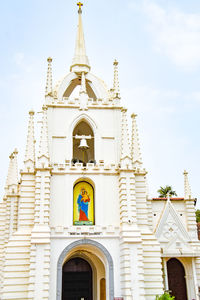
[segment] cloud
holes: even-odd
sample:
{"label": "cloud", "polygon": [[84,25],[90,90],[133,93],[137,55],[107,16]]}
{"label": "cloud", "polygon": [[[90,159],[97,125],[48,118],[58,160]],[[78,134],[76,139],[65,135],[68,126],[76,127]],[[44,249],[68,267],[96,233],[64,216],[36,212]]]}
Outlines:
{"label": "cloud", "polygon": [[153,2],[149,0],[144,0],[143,2],[142,9],[148,18],[148,29],[151,34],[153,38],[154,46],[155,50],[161,53],[166,55],[172,62],[178,66],[189,70],[197,68],[200,64],[200,14],[191,14],[179,11],[174,8],[164,8]]}

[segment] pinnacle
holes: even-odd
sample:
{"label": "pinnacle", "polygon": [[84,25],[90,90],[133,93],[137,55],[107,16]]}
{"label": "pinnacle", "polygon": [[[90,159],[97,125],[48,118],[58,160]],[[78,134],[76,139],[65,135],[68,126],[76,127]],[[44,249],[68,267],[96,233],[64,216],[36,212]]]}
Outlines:
{"label": "pinnacle", "polygon": [[113,63],[114,69],[114,75],[113,90],[113,97],[116,98],[120,98],[119,82],[118,73],[118,61],[115,59]]}
{"label": "pinnacle", "polygon": [[8,169],[8,173],[6,182],[6,186],[8,187],[12,185],[18,185],[18,173],[17,156],[18,152],[17,149],[14,149],[14,150],[9,157],[10,160]]}
{"label": "pinnacle", "polygon": [[45,93],[46,97],[47,95],[51,95],[52,91],[52,67],[51,62],[52,64],[52,59],[53,58],[49,57],[47,59],[48,64],[47,73],[46,84]]}
{"label": "pinnacle", "polygon": [[121,160],[128,158],[129,160],[131,157],[131,155],[129,141],[129,135],[127,119],[127,110],[126,108],[122,108],[122,126],[121,149]]}
{"label": "pinnacle", "polygon": [[43,156],[45,156],[47,158],[49,157],[48,144],[48,133],[47,116],[47,106],[43,106],[43,116],[42,123],[41,134],[39,148],[39,158]]}
{"label": "pinnacle", "polygon": [[183,175],[184,173],[184,198],[186,199],[190,199],[191,197],[191,190],[188,178],[188,173],[185,169]]}
{"label": "pinnacle", "polygon": [[35,146],[34,129],[34,114],[35,114],[33,110],[30,110],[29,113],[28,131],[27,134],[27,141],[25,153],[25,157],[24,162],[27,167],[28,167],[29,164],[29,168],[32,167],[33,169],[35,162]]}
{"label": "pinnacle", "polygon": [[133,113],[131,116],[132,120],[132,152],[131,150],[132,158],[134,166],[142,166],[142,160],[140,148],[139,138],[138,131],[137,127],[136,118],[137,115]]}

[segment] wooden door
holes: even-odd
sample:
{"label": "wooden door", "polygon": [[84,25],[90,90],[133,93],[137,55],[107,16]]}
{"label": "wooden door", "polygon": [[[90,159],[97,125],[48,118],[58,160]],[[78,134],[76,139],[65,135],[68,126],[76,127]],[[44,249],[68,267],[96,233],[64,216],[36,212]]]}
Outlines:
{"label": "wooden door", "polygon": [[167,261],[168,283],[170,292],[171,290],[171,295],[175,296],[175,300],[188,300],[187,296],[187,292],[185,276],[185,272],[184,268],[182,264],[179,260],[175,258],[172,258]]}

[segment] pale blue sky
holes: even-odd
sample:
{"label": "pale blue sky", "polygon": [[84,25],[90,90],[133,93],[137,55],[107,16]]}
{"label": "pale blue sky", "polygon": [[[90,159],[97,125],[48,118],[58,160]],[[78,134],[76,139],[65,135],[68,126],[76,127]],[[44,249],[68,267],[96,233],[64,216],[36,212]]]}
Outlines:
{"label": "pale blue sky", "polygon": [[[200,133],[199,128],[200,118],[199,114],[200,108],[200,0],[100,0],[88,0],[84,1],[83,19],[87,52],[92,68],[92,72],[103,79],[111,88],[113,76],[112,62],[116,57],[119,62],[119,71],[121,94],[124,105],[128,108],[129,116],[133,112],[138,114],[138,124],[144,165],[148,171],[149,188],[151,196],[157,196],[156,192],[159,187],[168,184],[173,186],[179,196],[183,196],[183,169],[188,170],[193,197],[200,198],[199,168],[200,162]],[[46,70],[46,57],[53,56],[53,73],[54,83],[69,71],[69,66],[73,57],[77,22],[77,12],[76,1],[68,0],[8,0],[1,3],[0,20],[1,59],[0,78],[0,85],[1,93],[0,102],[1,116],[0,121],[2,129],[0,133],[1,145],[1,162],[0,189],[2,194],[7,172],[8,156],[16,146],[19,151],[19,170],[22,166],[26,139],[28,113],[29,109],[40,110],[44,100],[44,94]]]}

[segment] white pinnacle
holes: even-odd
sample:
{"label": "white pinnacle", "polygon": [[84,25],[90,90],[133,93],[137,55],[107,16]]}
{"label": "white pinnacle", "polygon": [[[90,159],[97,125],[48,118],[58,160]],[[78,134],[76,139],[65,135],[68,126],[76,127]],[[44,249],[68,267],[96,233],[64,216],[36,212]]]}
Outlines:
{"label": "white pinnacle", "polygon": [[31,161],[34,167],[35,161],[35,146],[34,129],[34,111],[30,111],[29,114],[29,122],[28,127],[27,142],[26,146],[25,157],[24,162],[27,163],[25,162]]}
{"label": "white pinnacle", "polygon": [[39,154],[38,158],[45,156],[47,158],[49,158],[48,141],[48,133],[47,116],[47,108],[45,105],[43,108],[43,115],[41,131],[40,141],[39,148]]}
{"label": "white pinnacle", "polygon": [[132,141],[131,154],[133,162],[133,165],[136,167],[141,167],[142,165],[142,160],[140,148],[138,132],[136,121],[136,114],[132,114],[131,116],[132,120]]}
{"label": "white pinnacle", "polygon": [[18,171],[17,156],[18,152],[16,148],[10,156],[9,155],[10,160],[9,162],[8,173],[6,183],[6,187],[8,187],[12,185],[18,185]]}
{"label": "white pinnacle", "polygon": [[47,75],[46,84],[45,95],[48,96],[46,95],[51,95],[52,91],[52,59],[50,56],[47,60],[48,64]]}
{"label": "white pinnacle", "polygon": [[113,64],[114,66],[114,76],[113,89],[114,97],[116,98],[120,98],[119,82],[118,73],[118,63],[116,59]]}
{"label": "white pinnacle", "polygon": [[123,108],[122,111],[122,124],[121,141],[121,160],[125,159],[126,158],[131,159],[131,154],[129,142],[129,135],[127,119],[127,109]]}
{"label": "white pinnacle", "polygon": [[183,174],[184,174],[184,198],[187,199],[191,199],[191,189],[189,183],[188,176],[188,172],[185,170]]}
{"label": "white pinnacle", "polygon": [[70,66],[70,71],[78,73],[81,73],[82,71],[87,72],[91,71],[90,70],[90,66],[88,58],[86,54],[86,50],[85,43],[83,28],[82,19],[82,11],[81,6],[79,6],[78,15],[78,27],[76,41],[75,48],[75,52],[71,67]]}

